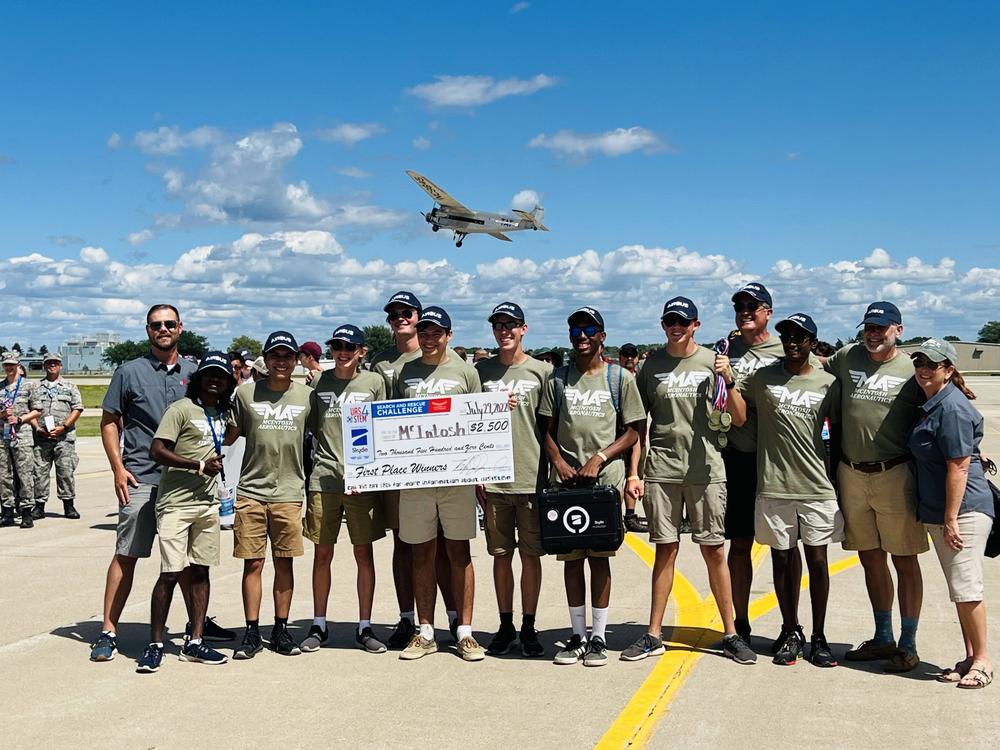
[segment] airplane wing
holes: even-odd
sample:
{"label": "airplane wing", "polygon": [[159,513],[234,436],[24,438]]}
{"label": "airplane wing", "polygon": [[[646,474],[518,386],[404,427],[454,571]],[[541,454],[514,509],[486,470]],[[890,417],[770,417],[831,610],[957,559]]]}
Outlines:
{"label": "airplane wing", "polygon": [[434,200],[443,207],[451,209],[471,215],[474,213],[427,178],[409,169],[406,174]]}
{"label": "airplane wing", "polygon": [[498,231],[494,232],[488,232],[489,235],[503,241],[512,242],[511,238]]}
{"label": "airplane wing", "polygon": [[541,223],[541,217],[537,212],[541,210],[537,208],[533,212],[529,212],[518,209],[512,209],[514,213],[521,217],[524,220],[532,224],[542,231],[550,231],[545,225]]}

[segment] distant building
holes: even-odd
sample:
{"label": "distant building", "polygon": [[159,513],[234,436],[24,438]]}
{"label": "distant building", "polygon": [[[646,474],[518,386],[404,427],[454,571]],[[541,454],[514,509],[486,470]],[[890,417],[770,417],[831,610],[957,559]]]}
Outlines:
{"label": "distant building", "polygon": [[113,369],[103,360],[103,356],[108,347],[121,342],[121,337],[113,333],[98,333],[89,336],[67,341],[60,350],[63,362],[63,368],[66,373],[106,373]]}
{"label": "distant building", "polygon": [[[1000,344],[976,342],[952,341],[958,355],[958,362],[953,363],[962,374],[1000,374]],[[899,347],[909,355],[917,348],[919,344],[910,344]]]}

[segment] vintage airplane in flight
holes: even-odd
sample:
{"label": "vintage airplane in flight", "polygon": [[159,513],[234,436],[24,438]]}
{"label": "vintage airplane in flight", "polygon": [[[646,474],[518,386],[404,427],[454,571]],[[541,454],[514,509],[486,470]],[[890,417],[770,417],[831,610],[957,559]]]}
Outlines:
{"label": "vintage airplane in flight", "polygon": [[475,233],[483,233],[504,241],[513,241],[504,232],[527,230],[527,229],[549,231],[542,221],[545,211],[537,204],[531,212],[513,209],[515,216],[477,211],[467,208],[427,178],[409,169],[406,173],[438,204],[427,214],[422,214],[435,232],[442,228],[451,230],[454,234],[456,247],[461,247],[466,236]]}

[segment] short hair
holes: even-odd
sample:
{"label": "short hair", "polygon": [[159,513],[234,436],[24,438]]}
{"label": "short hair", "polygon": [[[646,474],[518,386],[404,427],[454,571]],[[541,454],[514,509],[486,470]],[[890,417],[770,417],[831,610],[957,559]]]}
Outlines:
{"label": "short hair", "polygon": [[156,311],[168,309],[172,311],[180,322],[180,315],[178,310],[175,306],[168,304],[155,304],[149,308],[146,314],[146,323],[148,324],[150,320],[150,316]]}

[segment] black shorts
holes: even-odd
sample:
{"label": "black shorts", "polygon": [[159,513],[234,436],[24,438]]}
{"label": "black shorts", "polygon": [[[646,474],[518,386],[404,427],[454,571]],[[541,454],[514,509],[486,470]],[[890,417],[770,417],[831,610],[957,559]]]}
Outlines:
{"label": "black shorts", "polygon": [[756,454],[724,449],[723,454],[727,478],[727,500],[725,516],[725,539],[744,538],[755,538],[755,508],[757,485],[757,463]]}

